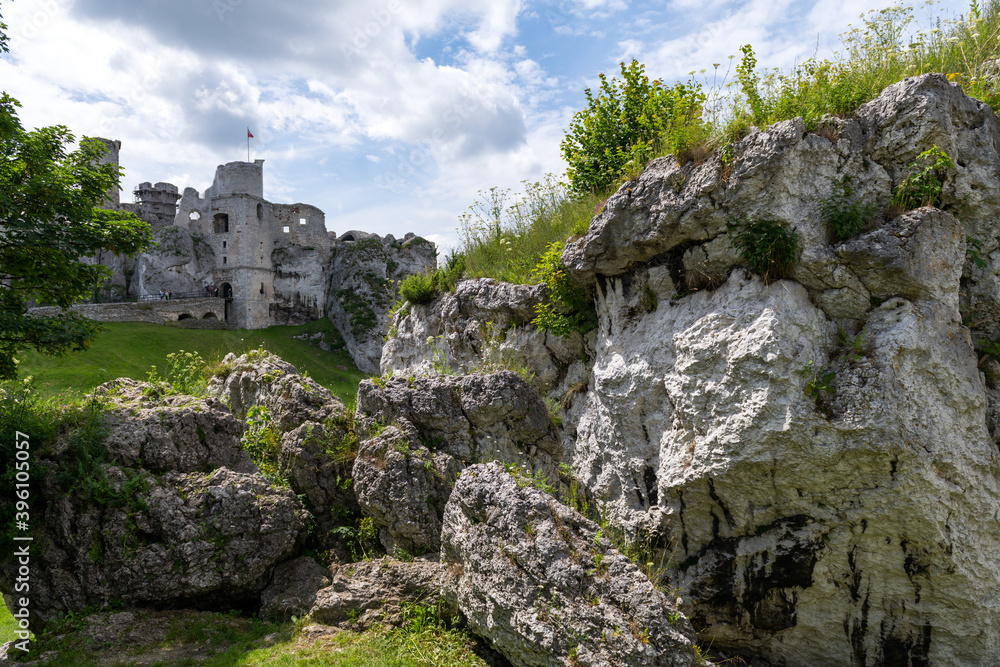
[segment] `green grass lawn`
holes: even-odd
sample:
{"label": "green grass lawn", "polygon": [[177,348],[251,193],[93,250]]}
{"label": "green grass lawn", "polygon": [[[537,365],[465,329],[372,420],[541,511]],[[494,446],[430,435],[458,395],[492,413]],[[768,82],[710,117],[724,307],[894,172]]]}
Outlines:
{"label": "green grass lawn", "polygon": [[[45,398],[64,392],[82,394],[105,382],[120,377],[144,380],[154,364],[162,374],[165,369],[167,354],[181,350],[198,353],[207,360],[221,359],[228,352],[242,353],[262,346],[297,367],[346,402],[353,402],[359,381],[367,376],[358,370],[345,349],[336,349],[342,340],[330,320],[324,319],[302,326],[277,326],[259,330],[201,330],[143,323],[107,323],[104,332],[98,334],[87,351],[53,358],[30,350],[19,354],[19,378],[33,376],[35,390]],[[293,339],[297,334],[323,332],[334,350],[324,351],[309,342]]]}
{"label": "green grass lawn", "polygon": [[[271,623],[260,619],[220,613],[185,611],[160,612],[138,611],[130,632],[130,642],[111,641],[100,643],[85,633],[91,617],[75,616],[58,621],[31,645],[28,653],[14,652],[16,659],[31,661],[50,651],[51,659],[42,664],[64,667],[86,667],[143,665],[147,667],[262,667],[269,665],[300,667],[325,665],[343,667],[485,667],[489,664],[476,654],[473,637],[459,630],[448,630],[436,622],[413,622],[404,629],[370,630],[363,633],[344,631],[310,639],[299,634],[304,622]],[[0,605],[0,641],[13,640],[13,620],[4,605]]]}
{"label": "green grass lawn", "polygon": [[18,624],[7,608],[5,604],[0,604],[0,645],[12,640],[17,639],[15,632],[18,628]]}

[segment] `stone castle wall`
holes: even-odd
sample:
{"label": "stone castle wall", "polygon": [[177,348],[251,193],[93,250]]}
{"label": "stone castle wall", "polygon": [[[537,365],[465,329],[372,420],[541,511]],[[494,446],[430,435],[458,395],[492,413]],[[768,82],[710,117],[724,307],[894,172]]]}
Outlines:
{"label": "stone castle wall", "polygon": [[[102,322],[147,322],[157,324],[188,319],[207,320],[223,320],[225,316],[225,300],[220,298],[161,300],[139,302],[100,304],[79,304],[72,306],[71,310],[78,313],[91,320]],[[42,316],[53,316],[62,311],[57,307],[41,307],[28,310],[31,314]]]}
{"label": "stone castle wall", "polygon": [[[377,370],[382,340],[388,328],[386,313],[399,294],[396,282],[409,273],[435,268],[434,245],[410,234],[403,241],[355,231],[346,233],[342,239],[327,230],[324,211],[304,203],[286,204],[272,203],[263,198],[263,160],[233,162],[218,166],[213,183],[203,194],[191,187],[180,190],[171,183],[142,183],[134,189],[135,203],[122,205],[116,193],[109,193],[109,206],[134,212],[152,226],[156,245],[134,259],[107,255],[92,260],[110,267],[113,273],[109,290],[115,295],[140,296],[155,294],[160,290],[195,293],[211,285],[230,297],[220,317],[240,328],[255,329],[280,324],[303,324],[328,315],[338,325],[358,366]],[[343,261],[356,239],[381,248],[361,265]],[[108,147],[107,161],[117,163],[121,145],[119,141],[103,140]],[[345,299],[336,297],[349,291],[352,296],[345,312]],[[372,316],[358,319],[360,310]]]}

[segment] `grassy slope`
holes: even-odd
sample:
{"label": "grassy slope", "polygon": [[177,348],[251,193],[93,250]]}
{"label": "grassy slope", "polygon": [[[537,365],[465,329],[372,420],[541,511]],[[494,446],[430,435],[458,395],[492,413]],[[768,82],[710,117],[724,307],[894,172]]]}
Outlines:
{"label": "grassy slope", "polygon": [[[130,642],[97,643],[84,632],[89,619],[76,617],[61,621],[32,645],[27,655],[15,650],[14,655],[31,661],[47,651],[58,651],[58,657],[48,664],[64,667],[94,667],[116,665],[231,667],[330,665],[340,667],[487,667],[487,663],[475,654],[472,639],[462,631],[446,630],[436,622],[412,622],[407,629],[384,632],[375,630],[363,633],[343,632],[311,639],[301,636],[295,623],[273,623],[228,614],[184,611],[164,612],[140,611],[130,631]],[[13,620],[4,606],[0,604],[0,642],[12,639]]]}
{"label": "grassy slope", "polygon": [[260,330],[198,330],[142,323],[106,323],[106,330],[96,336],[89,350],[60,357],[48,357],[32,351],[20,354],[19,377],[33,376],[37,392],[45,398],[66,391],[83,394],[106,381],[120,377],[144,380],[153,364],[163,373],[166,363],[166,355],[179,350],[196,351],[207,360],[219,359],[229,352],[241,353],[262,345],[309,375],[345,401],[353,401],[359,381],[367,377],[356,368],[345,350],[324,351],[305,341],[297,340],[292,337],[304,333],[324,331],[327,341],[341,340],[329,320],[321,320],[304,326],[278,326]]}
{"label": "grassy slope", "polygon": [[0,604],[0,644],[16,639],[15,631],[18,626],[16,621],[7,608],[5,604]]}

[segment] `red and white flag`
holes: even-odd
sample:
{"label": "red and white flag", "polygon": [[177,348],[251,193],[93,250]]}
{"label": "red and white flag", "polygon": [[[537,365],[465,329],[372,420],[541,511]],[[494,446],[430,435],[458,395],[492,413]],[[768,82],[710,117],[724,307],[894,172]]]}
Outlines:
{"label": "red and white flag", "polygon": [[248,127],[247,132],[247,137],[250,138],[254,138],[254,136],[250,131]]}

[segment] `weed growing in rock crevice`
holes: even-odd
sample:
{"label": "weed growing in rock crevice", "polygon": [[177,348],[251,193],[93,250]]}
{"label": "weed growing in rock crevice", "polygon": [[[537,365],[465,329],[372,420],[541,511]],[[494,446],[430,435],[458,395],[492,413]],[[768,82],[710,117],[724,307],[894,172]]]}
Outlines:
{"label": "weed growing in rock crevice", "polygon": [[906,212],[924,206],[940,206],[943,184],[950,170],[954,170],[954,163],[946,153],[935,145],[930,149],[921,153],[909,168],[909,175],[899,183],[893,201],[893,206]]}
{"label": "weed growing in rock crevice", "polygon": [[[593,498],[574,475],[570,465],[560,464],[558,476],[549,476],[539,472],[533,472],[522,465],[505,463],[505,468],[521,488],[530,486],[550,495],[559,501],[597,524],[599,528],[595,536],[595,547],[609,547],[615,549],[635,564],[657,589],[673,598],[678,592],[670,583],[670,572],[672,568],[672,546],[659,531],[626,531],[613,520],[611,504],[606,500]],[[604,555],[595,556],[590,574],[594,576],[604,576]]]}
{"label": "weed growing in rock crevice", "polygon": [[356,562],[364,560],[369,560],[383,551],[378,539],[379,531],[372,518],[367,516],[359,516],[350,522],[332,529],[331,533],[342,541],[350,552],[352,561]]}
{"label": "weed growing in rock crevice", "polygon": [[803,389],[805,395],[814,400],[818,409],[829,416],[829,411],[826,407],[826,402],[834,395],[836,390],[834,384],[836,377],[836,373],[831,367],[817,368],[813,359],[809,360],[806,365],[799,373],[807,379]]}
{"label": "weed growing in rock crevice", "polygon": [[280,487],[290,487],[289,475],[292,463],[282,454],[280,435],[268,409],[260,404],[250,408],[246,417],[246,429],[241,439],[241,444],[261,473],[272,485]]}
{"label": "weed growing in rock crevice", "polygon": [[845,240],[852,237],[860,231],[864,225],[876,215],[876,202],[863,202],[856,196],[850,175],[844,175],[839,181],[835,181],[833,185],[833,193],[830,198],[822,200],[820,204],[820,209],[824,219],[837,241]]}
{"label": "weed growing in rock crevice", "polygon": [[208,378],[206,371],[207,364],[198,352],[186,352],[180,349],[179,352],[167,354],[167,367],[165,376],[159,376],[156,365],[152,366],[147,378],[149,382],[155,384],[164,383],[169,386],[168,394],[183,394],[195,396],[205,396]]}
{"label": "weed growing in rock crevice", "polygon": [[754,219],[745,221],[735,220],[728,224],[731,242],[750,269],[762,277],[766,284],[786,277],[791,266],[795,260],[798,248],[798,237],[795,231],[788,228],[784,222],[772,219]]}
{"label": "weed growing in rock crevice", "polygon": [[532,322],[539,330],[551,332],[562,337],[567,337],[578,331],[584,332],[596,326],[597,319],[593,300],[587,290],[572,280],[562,263],[561,257],[566,242],[551,243],[533,271],[533,275],[541,282],[545,282],[549,291],[550,300],[539,304],[535,308],[536,315]]}

